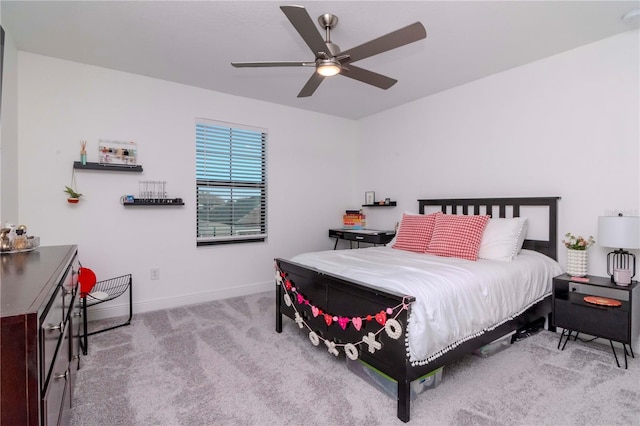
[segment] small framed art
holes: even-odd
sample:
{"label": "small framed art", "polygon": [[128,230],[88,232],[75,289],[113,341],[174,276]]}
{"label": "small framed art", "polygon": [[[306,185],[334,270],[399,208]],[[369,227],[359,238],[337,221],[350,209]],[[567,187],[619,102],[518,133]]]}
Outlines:
{"label": "small framed art", "polygon": [[375,203],[375,192],[373,191],[368,191],[366,192],[365,193],[365,204],[370,205]]}

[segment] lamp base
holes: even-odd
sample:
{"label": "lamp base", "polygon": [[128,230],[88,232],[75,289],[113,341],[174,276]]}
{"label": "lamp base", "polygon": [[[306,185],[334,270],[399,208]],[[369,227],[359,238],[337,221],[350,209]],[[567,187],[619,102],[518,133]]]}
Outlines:
{"label": "lamp base", "polygon": [[633,278],[636,272],[636,257],[634,254],[622,249],[611,252],[607,254],[607,274],[611,277],[611,281],[619,285],[627,286],[631,284]]}

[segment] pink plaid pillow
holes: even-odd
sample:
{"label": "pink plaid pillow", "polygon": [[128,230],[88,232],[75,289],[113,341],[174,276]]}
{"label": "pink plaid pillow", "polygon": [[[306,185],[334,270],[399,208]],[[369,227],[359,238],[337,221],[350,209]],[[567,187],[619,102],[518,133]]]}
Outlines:
{"label": "pink plaid pillow", "polygon": [[396,237],[396,241],[392,248],[420,253],[424,253],[428,246],[432,236],[437,216],[442,215],[441,211],[427,215],[414,215],[404,213]]}
{"label": "pink plaid pillow", "polygon": [[482,240],[483,233],[490,216],[475,216],[442,214],[436,218],[433,234],[426,251],[428,253],[448,257],[456,257],[476,261],[478,257],[479,248]]}

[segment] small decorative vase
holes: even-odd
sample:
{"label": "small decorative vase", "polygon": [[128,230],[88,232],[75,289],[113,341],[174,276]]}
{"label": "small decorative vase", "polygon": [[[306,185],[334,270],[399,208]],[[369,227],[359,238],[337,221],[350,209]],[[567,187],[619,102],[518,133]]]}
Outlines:
{"label": "small decorative vase", "polygon": [[583,277],[587,275],[588,257],[588,250],[577,250],[569,249],[567,253],[567,274],[578,277]]}

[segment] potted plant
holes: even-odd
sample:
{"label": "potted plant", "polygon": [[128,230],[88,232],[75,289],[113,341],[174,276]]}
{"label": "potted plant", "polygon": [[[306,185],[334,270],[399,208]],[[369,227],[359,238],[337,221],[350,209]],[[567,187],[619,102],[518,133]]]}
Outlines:
{"label": "potted plant", "polygon": [[77,192],[69,186],[65,186],[65,188],[64,192],[68,194],[67,202],[73,204],[78,203],[83,194]]}
{"label": "potted plant", "polygon": [[592,235],[587,238],[580,236],[575,236],[568,232],[565,236],[566,239],[562,241],[565,246],[568,250],[567,255],[567,269],[566,271],[569,275],[577,277],[583,277],[587,275],[587,266],[588,259],[587,252],[588,248],[595,244],[595,240]]}

